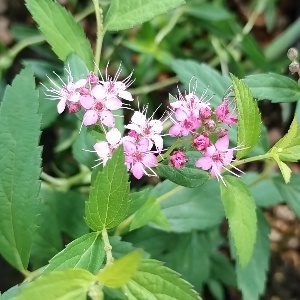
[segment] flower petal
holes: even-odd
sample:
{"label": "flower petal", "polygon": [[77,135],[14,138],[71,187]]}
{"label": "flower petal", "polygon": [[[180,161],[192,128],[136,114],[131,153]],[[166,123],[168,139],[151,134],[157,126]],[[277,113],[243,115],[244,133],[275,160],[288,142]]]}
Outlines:
{"label": "flower petal", "polygon": [[87,126],[95,124],[98,120],[98,115],[96,111],[92,110],[88,110],[84,115],[83,120],[83,124]]}
{"label": "flower petal", "polygon": [[110,111],[106,110],[108,111],[104,111],[100,113],[100,119],[101,123],[102,123],[107,126],[110,127],[114,127],[115,123],[115,120],[113,115]]}
{"label": "flower petal", "polygon": [[108,143],[104,141],[101,141],[97,143],[93,146],[99,157],[103,159],[104,158],[105,158],[111,154],[110,151],[109,145]]}
{"label": "flower petal", "polygon": [[140,179],[144,174],[144,165],[140,162],[135,163],[132,167],[131,170],[131,171],[134,177],[138,179]]}
{"label": "flower petal", "polygon": [[206,156],[205,156],[203,157],[202,157],[195,162],[195,166],[204,170],[209,170],[212,166],[213,161],[212,160],[210,157]]}
{"label": "flower petal", "polygon": [[87,110],[91,109],[95,101],[93,97],[89,95],[84,95],[80,97],[79,101],[83,108],[87,109]]}
{"label": "flower petal", "polygon": [[108,96],[106,103],[106,105],[107,109],[112,110],[116,110],[121,108],[122,107],[122,103],[117,97],[113,96]]}
{"label": "flower petal", "polygon": [[229,144],[229,140],[228,135],[226,135],[220,138],[216,141],[215,146],[217,150],[223,152],[228,150]]}
{"label": "flower petal", "polygon": [[120,91],[118,94],[119,97],[128,101],[132,101],[134,100],[130,92],[126,91]]}
{"label": "flower petal", "polygon": [[106,138],[109,144],[113,145],[114,146],[115,146],[120,142],[121,138],[121,132],[116,128],[112,128],[111,130],[106,133]]}
{"label": "flower petal", "polygon": [[66,100],[65,99],[61,99],[58,103],[57,106],[57,110],[60,115],[65,109],[66,104]]}
{"label": "flower petal", "polygon": [[99,84],[100,85],[97,85],[93,88],[91,92],[92,96],[94,96],[96,99],[101,100],[105,98],[106,96],[106,92],[103,86]]}

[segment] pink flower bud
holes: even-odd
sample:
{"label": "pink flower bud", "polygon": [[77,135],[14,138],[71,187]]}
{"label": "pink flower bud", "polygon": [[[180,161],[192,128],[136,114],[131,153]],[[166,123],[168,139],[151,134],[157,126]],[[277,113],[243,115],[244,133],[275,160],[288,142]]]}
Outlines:
{"label": "pink flower bud", "polygon": [[170,157],[170,165],[178,169],[184,167],[188,160],[183,151],[179,150],[174,152],[173,153]]}
{"label": "pink flower bud", "polygon": [[215,123],[216,122],[212,120],[208,120],[205,124],[205,129],[210,131],[210,130],[214,129],[216,125]]}
{"label": "pink flower bud", "polygon": [[205,135],[201,134],[201,135],[196,136],[193,141],[192,146],[196,148],[197,150],[201,151],[206,150],[206,149],[210,144],[210,138]]}
{"label": "pink flower bud", "polygon": [[78,112],[81,108],[80,104],[78,103],[70,103],[68,107],[69,113],[74,113]]}
{"label": "pink flower bud", "polygon": [[94,84],[93,85],[98,83],[99,81],[98,75],[97,77],[95,74],[96,73],[90,72],[88,76],[88,82],[89,80],[90,84]]}
{"label": "pink flower bud", "polygon": [[209,107],[203,107],[202,109],[201,107],[199,114],[202,119],[209,119],[211,117],[212,113],[211,108]]}

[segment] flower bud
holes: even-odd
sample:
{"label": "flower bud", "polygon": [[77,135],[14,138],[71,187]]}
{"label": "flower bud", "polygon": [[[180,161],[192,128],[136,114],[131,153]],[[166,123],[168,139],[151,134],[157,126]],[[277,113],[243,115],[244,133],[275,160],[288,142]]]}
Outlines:
{"label": "flower bud", "polygon": [[293,61],[298,57],[298,53],[297,49],[293,48],[290,48],[287,53],[287,57],[292,61]]}
{"label": "flower bud", "polygon": [[300,67],[299,62],[295,61],[294,61],[289,65],[289,69],[292,74],[297,73],[295,72],[300,72]]}
{"label": "flower bud", "polygon": [[181,150],[177,150],[179,151],[174,151],[172,155],[170,157],[170,165],[178,169],[184,167],[188,160],[183,151]]}
{"label": "flower bud", "polygon": [[71,103],[68,107],[69,112],[71,113],[75,113],[79,111],[81,107],[79,103]]}

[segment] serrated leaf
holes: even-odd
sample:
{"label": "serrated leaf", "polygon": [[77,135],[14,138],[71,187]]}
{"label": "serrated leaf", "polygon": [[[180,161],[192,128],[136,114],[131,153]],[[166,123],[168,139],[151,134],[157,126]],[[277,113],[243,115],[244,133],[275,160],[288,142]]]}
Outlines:
{"label": "serrated leaf", "polygon": [[255,300],[260,298],[258,297],[264,293],[267,276],[266,272],[267,273],[269,265],[270,249],[270,241],[269,237],[270,227],[263,214],[259,209],[257,212],[257,219],[258,223],[257,230],[257,236],[254,248],[253,254],[247,266],[243,268],[237,263],[236,267],[238,288],[242,291],[243,297],[244,300]]}
{"label": "serrated leaf", "polygon": [[220,183],[221,197],[224,207],[226,217],[228,220],[230,229],[234,242],[239,262],[243,268],[246,266],[250,260],[253,253],[254,245],[256,238],[256,232],[257,228],[255,206],[254,200],[247,186],[239,179],[232,176],[227,175],[223,177],[226,185]]}
{"label": "serrated leaf", "polygon": [[0,107],[0,142],[1,140],[0,152],[0,251],[3,257],[12,265],[19,270],[24,271],[27,267],[34,233],[36,229],[36,220],[39,204],[38,195],[40,187],[40,183],[38,180],[40,175],[41,151],[39,144],[41,117],[38,113],[38,93],[35,89],[35,81],[33,75],[33,71],[29,68],[25,68],[13,81],[12,86],[8,86],[5,92],[3,100]]}
{"label": "serrated leaf", "polygon": [[237,106],[238,118],[238,133],[237,144],[247,148],[238,151],[236,157],[239,159],[247,155],[255,146],[258,143],[261,131],[261,122],[260,113],[257,104],[252,95],[248,87],[239,79],[232,75],[232,79],[236,102]]}
{"label": "serrated leaf", "polygon": [[157,2],[150,0],[112,0],[108,11],[106,15],[104,24],[106,29],[110,31],[116,31],[131,28],[134,26],[138,25],[150,20],[159,15],[166,13],[171,10],[185,3],[185,0],[162,0]]}
{"label": "serrated leaf", "polygon": [[160,210],[154,219],[152,219],[152,226],[157,227],[166,231],[170,231],[171,230],[171,226],[169,222],[164,213]]}
{"label": "serrated leaf", "polygon": [[[130,189],[128,180],[129,176],[126,168],[123,147],[119,146],[114,152],[112,158],[107,163],[102,172],[99,172],[92,184],[90,192],[89,199],[86,203],[86,207],[85,211],[87,224],[93,231],[100,231],[104,228],[109,229],[115,227],[123,220],[127,213],[129,206],[129,199]],[[93,171],[98,173],[98,170]]]}
{"label": "serrated leaf", "polygon": [[132,230],[136,229],[145,225],[149,222],[156,217],[160,210],[160,206],[156,202],[156,198],[152,196],[147,201],[135,214],[130,226],[130,230]]}
{"label": "serrated leaf", "polygon": [[268,73],[266,74],[259,74],[247,76],[244,80],[246,84],[250,89],[254,97],[259,100],[263,100],[265,99],[270,100],[273,102],[289,102],[298,101],[300,98],[300,88],[295,81],[288,77],[273,73]]}
{"label": "serrated leaf", "polygon": [[271,152],[272,152],[278,148],[282,148],[282,149],[286,148],[293,142],[297,135],[298,131],[298,126],[296,117],[295,117],[292,122],[288,131],[279,141],[277,141],[270,151]]}
{"label": "serrated leaf", "polygon": [[291,177],[292,171],[289,167],[288,165],[281,161],[278,155],[274,155],[273,157],[274,159],[277,163],[282,175],[284,180],[286,184],[289,183]]}
{"label": "serrated leaf", "polygon": [[194,291],[189,283],[179,277],[178,273],[162,265],[159,261],[148,259],[142,261],[137,272],[133,276],[122,288],[122,290],[129,300],[138,300],[142,299],[153,300],[174,299],[179,300],[201,300],[200,296]]}
{"label": "serrated leaf", "polygon": [[66,61],[67,57],[73,52],[77,53],[80,58],[85,62],[89,69],[93,69],[93,55],[90,43],[87,39],[81,26],[75,22],[74,18],[67,10],[57,3],[50,0],[26,0],[26,5],[47,41],[51,46],[56,54],[62,61]]}
{"label": "serrated leaf", "polygon": [[42,295],[42,300],[86,300],[86,295],[91,285],[93,285],[96,280],[96,276],[83,269],[67,269],[69,270],[62,271],[52,272],[44,276],[42,276],[32,283],[26,286],[16,298],[13,299],[17,300],[40,300]]}
{"label": "serrated leaf", "polygon": [[139,266],[142,256],[141,251],[137,250],[137,251],[132,252],[115,261],[110,265],[100,271],[97,276],[100,283],[108,287],[115,288],[123,286],[134,274],[137,270]]}
{"label": "serrated leaf", "polygon": [[48,266],[43,271],[44,274],[53,271],[63,271],[69,268],[81,268],[87,270],[95,275],[98,272],[104,260],[105,253],[104,252],[104,245],[102,240],[98,233],[92,232],[81,237],[73,241],[67,245],[65,249],[60,252],[51,259]]}
{"label": "serrated leaf", "polygon": [[298,218],[300,218],[300,203],[299,199],[300,191],[300,184],[299,186],[300,179],[300,175],[298,174],[293,174],[291,177],[290,181],[288,184],[282,180],[282,178],[278,176],[274,181],[275,184],[284,201],[286,201],[289,206],[293,211]]}
{"label": "serrated leaf", "polygon": [[216,106],[220,104],[220,102],[223,97],[225,92],[231,84],[230,78],[228,76],[222,75],[217,71],[208,65],[204,64],[199,64],[198,62],[191,60],[183,60],[177,59],[173,61],[171,66],[173,70],[177,75],[180,80],[184,85],[186,89],[188,89],[192,79],[194,78],[197,83],[196,88],[197,86],[196,93],[200,97],[208,87],[208,95],[217,95],[214,97],[210,100],[212,106]]}

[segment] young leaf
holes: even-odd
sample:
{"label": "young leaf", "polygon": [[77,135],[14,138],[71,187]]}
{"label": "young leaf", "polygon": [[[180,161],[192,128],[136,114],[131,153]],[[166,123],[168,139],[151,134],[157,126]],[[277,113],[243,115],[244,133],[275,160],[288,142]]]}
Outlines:
{"label": "young leaf", "polygon": [[73,52],[77,53],[80,58],[84,61],[90,70],[93,68],[93,55],[90,43],[87,39],[81,26],[75,22],[73,16],[60,5],[52,0],[26,0],[26,5],[40,29],[47,41],[51,46],[56,54],[62,61],[66,61],[67,57]]}
{"label": "young leaf", "polygon": [[269,225],[264,216],[262,212],[259,209],[257,212],[258,227],[257,225],[257,238],[255,243],[254,248],[253,254],[247,266],[243,269],[238,263],[236,266],[238,288],[242,291],[243,297],[244,300],[250,300],[259,299],[259,296],[263,294],[265,288],[266,278],[266,274],[268,270],[269,265],[270,247],[270,243],[269,234],[270,230]]}
{"label": "young leaf", "polygon": [[108,287],[117,288],[123,286],[134,274],[137,270],[139,266],[142,256],[141,251],[137,250],[130,253],[115,261],[110,265],[105,268],[99,272],[97,276],[100,283]]}
{"label": "young leaf", "polygon": [[232,234],[237,253],[241,266],[246,266],[251,258],[256,238],[256,227],[257,229],[256,219],[255,204],[251,194],[246,185],[239,179],[228,175],[224,176],[226,186],[220,182],[221,198],[223,202],[226,217],[228,220],[231,234]]}
{"label": "young leaf", "polygon": [[[109,229],[114,227],[122,221],[126,215],[129,207],[129,196],[130,192],[128,178],[129,178],[125,164],[124,152],[122,146],[119,146],[114,152],[112,158],[107,163],[102,172],[99,172],[92,184],[89,199],[86,203],[86,207],[85,211],[86,215],[86,222],[91,229],[95,231],[100,231],[104,228]],[[98,172],[96,169],[94,172]]]}
{"label": "young leaf", "polygon": [[42,276],[32,283],[27,285],[15,299],[16,300],[41,300],[41,296],[43,300],[86,300],[86,295],[89,289],[97,280],[96,276],[83,269],[67,269],[69,270],[62,271],[52,272],[44,276]]}
{"label": "young leaf", "polygon": [[52,271],[61,271],[65,270],[69,268],[81,268],[87,270],[95,275],[98,272],[103,262],[105,254],[104,253],[104,247],[103,242],[101,238],[98,233],[92,232],[81,237],[73,241],[67,245],[65,249],[60,252],[50,260],[49,265],[44,269],[43,274]]}
{"label": "young leaf", "polygon": [[185,3],[185,0],[160,0],[159,3],[151,0],[121,0],[123,1],[116,0],[112,0],[108,11],[106,15],[104,23],[106,30],[112,31],[116,31],[131,28],[134,26],[141,24],[152,19],[158,15],[167,13],[169,11]]}
{"label": "young leaf", "polygon": [[13,81],[12,86],[8,86],[5,92],[3,100],[0,107],[0,139],[1,143],[0,150],[0,219],[0,251],[3,257],[12,265],[19,270],[24,271],[27,267],[34,233],[36,229],[36,220],[39,204],[38,195],[40,187],[40,183],[38,180],[40,175],[41,151],[39,144],[41,117],[38,113],[38,93],[35,89],[35,81],[33,75],[33,71],[29,68],[25,68]]}
{"label": "young leaf", "polygon": [[254,97],[259,100],[263,100],[265,99],[270,100],[273,102],[289,102],[296,101],[300,99],[300,88],[294,80],[288,77],[273,73],[268,73],[266,74],[259,74],[247,76],[244,80],[245,84],[249,87]]}
{"label": "young leaf", "polygon": [[280,159],[279,155],[275,154],[273,157],[274,159],[277,163],[283,177],[286,184],[290,182],[290,178],[291,178],[292,171],[287,164],[286,164],[282,161]]}
{"label": "young leaf", "polygon": [[135,214],[130,226],[130,230],[132,230],[136,229],[145,225],[157,216],[157,215],[160,211],[160,206],[156,202],[156,198],[152,196],[151,195],[147,201]]}
{"label": "young leaf", "polygon": [[65,63],[65,70],[69,68],[70,68],[72,76],[75,82],[76,81],[77,81],[84,78],[88,76],[89,72],[89,70],[88,68],[82,59],[74,52],[72,52],[68,57],[66,62]]}
{"label": "young leaf", "polygon": [[140,265],[137,272],[133,276],[122,288],[123,291],[128,298],[128,300],[145,299],[159,299],[190,300],[201,300],[200,296],[194,291],[189,283],[179,277],[177,273],[170,269],[163,266],[161,262],[150,259],[144,259]]}
{"label": "young leaf", "polygon": [[257,104],[252,95],[248,87],[240,80],[232,75],[233,86],[234,90],[237,107],[238,117],[238,135],[237,144],[248,148],[238,151],[236,156],[239,159],[247,155],[255,146],[259,140],[261,129],[261,122],[260,113]]}

